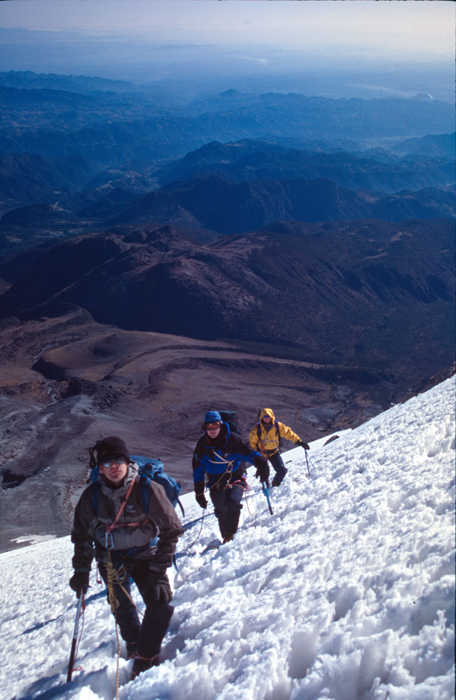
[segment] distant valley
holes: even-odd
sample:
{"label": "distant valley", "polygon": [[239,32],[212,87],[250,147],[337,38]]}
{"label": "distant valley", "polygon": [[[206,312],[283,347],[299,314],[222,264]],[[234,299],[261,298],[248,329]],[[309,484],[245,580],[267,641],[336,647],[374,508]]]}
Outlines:
{"label": "distant valley", "polygon": [[310,222],[365,219],[371,218],[394,222],[410,219],[455,218],[454,183],[454,162],[448,145],[446,156],[428,157],[411,155],[400,158],[382,149],[373,157],[344,151],[329,153],[291,149],[261,141],[248,140],[231,144],[211,143],[177,161],[152,169],[148,163],[128,163],[95,173],[88,161],[78,157],[49,161],[35,154],[20,153],[0,156],[0,190],[4,203],[11,206],[0,218],[0,243],[6,255],[55,234],[63,236],[109,228],[118,224],[171,224],[203,240],[219,235],[252,231],[278,220]]}
{"label": "distant valley", "polygon": [[[396,222],[412,218],[454,218],[455,157],[454,152],[454,107],[449,103],[417,99],[338,100],[292,94],[253,95],[232,90],[185,104],[162,100],[145,88],[130,83],[71,76],[40,76],[10,72],[0,74],[0,100],[4,117],[0,137],[0,247],[6,256],[52,235],[72,235],[120,224],[172,224],[184,230],[208,231],[215,235],[251,231],[280,219],[310,222],[375,218]],[[207,233],[199,233],[199,240],[208,240]]]}

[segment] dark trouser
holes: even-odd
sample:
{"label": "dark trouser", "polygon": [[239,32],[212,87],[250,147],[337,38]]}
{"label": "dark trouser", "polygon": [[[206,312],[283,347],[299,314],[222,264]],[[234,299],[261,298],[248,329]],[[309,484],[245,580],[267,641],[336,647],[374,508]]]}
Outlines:
{"label": "dark trouser", "polygon": [[272,482],[272,486],[279,486],[288,471],[284,464],[283,460],[279,452],[275,452],[277,453],[267,457],[273,467],[276,473],[274,477]]}
{"label": "dark trouser", "polygon": [[241,502],[244,490],[242,486],[235,484],[230,488],[220,491],[213,489],[210,490],[211,499],[214,506],[215,514],[219,522],[220,531],[223,538],[231,536],[237,532],[241,507]]}
{"label": "dark trouser", "polygon": [[[167,603],[153,600],[153,589],[147,588],[150,560],[137,561],[133,566],[127,568],[130,574],[122,585],[131,596],[131,584],[130,577],[135,583],[146,605],[145,613],[141,624],[135,607],[119,585],[114,586],[115,594],[119,604],[115,614],[116,620],[119,625],[122,638],[129,644],[137,643],[137,653],[145,658],[151,658],[159,653],[162,641],[167,631],[173,612],[173,607]],[[107,583],[107,572],[103,564],[99,563],[100,573],[105,583]]]}

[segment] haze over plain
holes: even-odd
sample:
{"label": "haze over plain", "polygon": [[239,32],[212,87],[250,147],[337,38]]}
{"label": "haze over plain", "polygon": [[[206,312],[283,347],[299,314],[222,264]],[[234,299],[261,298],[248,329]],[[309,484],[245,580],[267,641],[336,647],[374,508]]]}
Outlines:
{"label": "haze over plain", "polygon": [[454,92],[454,3],[440,2],[300,2],[251,0],[234,2],[197,1],[184,0],[117,2],[31,0],[26,3],[16,2],[0,3],[0,39],[2,46],[1,70],[90,75],[146,83],[166,82],[188,98],[204,90],[231,88],[280,91],[337,97],[411,96],[417,92],[430,93],[434,98],[452,101]]}

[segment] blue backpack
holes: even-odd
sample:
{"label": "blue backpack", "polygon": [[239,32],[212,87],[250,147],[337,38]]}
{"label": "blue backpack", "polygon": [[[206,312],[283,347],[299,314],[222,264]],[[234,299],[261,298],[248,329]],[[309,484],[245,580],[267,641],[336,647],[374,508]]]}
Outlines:
{"label": "blue backpack", "polygon": [[[168,498],[175,509],[178,503],[182,511],[183,516],[185,516],[185,512],[179,497],[182,490],[182,485],[173,478],[164,472],[164,467],[163,462],[159,459],[150,458],[136,455],[131,455],[131,460],[138,464],[141,490],[141,499],[144,512],[147,514],[150,500],[150,485],[151,481],[155,481],[163,487]],[[98,503],[100,490],[101,486],[98,480],[98,466],[92,469],[90,480],[93,483],[98,484],[98,488],[92,489],[92,506],[98,514]]]}

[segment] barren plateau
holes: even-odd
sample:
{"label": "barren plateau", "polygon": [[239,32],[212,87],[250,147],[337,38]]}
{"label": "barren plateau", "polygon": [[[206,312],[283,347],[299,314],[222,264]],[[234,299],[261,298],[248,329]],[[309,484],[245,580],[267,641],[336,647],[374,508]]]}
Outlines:
{"label": "barren plateau", "polygon": [[360,383],[350,369],[256,355],[241,349],[234,344],[204,341],[170,335],[125,330],[96,323],[85,310],[75,308],[64,316],[4,321],[1,332],[0,404],[2,409],[0,436],[3,481],[0,496],[0,552],[22,545],[32,535],[62,536],[69,533],[74,507],[88,476],[88,449],[102,436],[117,434],[125,439],[132,454],[144,454],[162,459],[167,470],[182,483],[184,492],[191,490],[191,455],[200,433],[204,413],[210,408],[236,410],[244,439],[256,422],[259,408],[269,406],[305,440],[311,440],[338,429],[352,427],[384,409],[375,398],[384,379],[372,376],[370,387]]}

